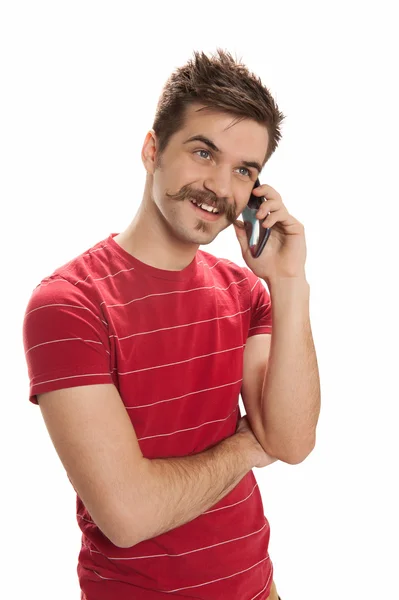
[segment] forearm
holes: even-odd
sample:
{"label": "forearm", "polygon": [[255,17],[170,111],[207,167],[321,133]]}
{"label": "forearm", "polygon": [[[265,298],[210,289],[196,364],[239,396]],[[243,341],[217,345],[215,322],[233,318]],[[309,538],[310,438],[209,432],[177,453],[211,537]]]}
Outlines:
{"label": "forearm", "polygon": [[314,447],[316,426],[320,410],[320,382],[316,354],[312,336],[309,312],[310,288],[305,278],[267,281],[271,296],[273,329],[268,366],[265,375],[262,394],[262,412],[265,434],[269,444],[268,451],[288,462],[297,462],[303,460]]}
{"label": "forearm", "polygon": [[154,537],[184,524],[196,518],[227,495],[255,465],[253,446],[244,434],[234,434],[211,448],[195,455],[176,458],[158,458],[147,461],[147,473],[141,494],[144,500],[139,522],[140,532],[135,531],[129,546]]}

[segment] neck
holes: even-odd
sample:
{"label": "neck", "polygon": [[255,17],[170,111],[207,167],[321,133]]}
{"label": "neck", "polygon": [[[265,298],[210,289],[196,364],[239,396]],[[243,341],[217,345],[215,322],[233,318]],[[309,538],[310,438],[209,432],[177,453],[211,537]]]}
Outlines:
{"label": "neck", "polygon": [[151,196],[151,183],[150,178],[148,174],[141,204],[133,220],[123,232],[115,236],[114,240],[126,251],[144,263],[157,268],[166,270],[179,271],[188,266],[193,260],[200,244],[191,244],[180,240],[176,238]]}

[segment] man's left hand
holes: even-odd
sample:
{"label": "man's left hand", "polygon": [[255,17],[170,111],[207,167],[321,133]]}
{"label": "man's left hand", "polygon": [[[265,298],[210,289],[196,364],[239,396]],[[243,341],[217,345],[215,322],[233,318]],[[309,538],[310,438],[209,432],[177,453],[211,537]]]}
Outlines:
{"label": "man's left hand", "polygon": [[304,226],[289,213],[277,191],[266,183],[252,190],[255,196],[264,196],[266,200],[260,207],[256,216],[261,220],[266,219],[259,225],[266,228],[272,227],[269,238],[259,258],[254,258],[250,251],[245,230],[239,226],[234,226],[235,231],[242,250],[242,255],[247,265],[257,276],[266,281],[281,278],[305,277],[306,246]]}

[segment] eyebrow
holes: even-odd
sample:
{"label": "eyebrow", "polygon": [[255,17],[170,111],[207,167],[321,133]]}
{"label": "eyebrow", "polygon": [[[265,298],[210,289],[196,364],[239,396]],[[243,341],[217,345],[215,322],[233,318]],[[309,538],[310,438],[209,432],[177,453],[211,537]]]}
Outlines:
{"label": "eyebrow", "polygon": [[[184,144],[194,141],[199,141],[205,144],[215,152],[221,152],[219,148],[215,145],[213,141],[208,138],[200,134],[192,136],[185,141]],[[256,161],[249,161],[241,160],[241,164],[249,168],[251,167],[256,169],[260,175],[262,170],[262,166]]]}

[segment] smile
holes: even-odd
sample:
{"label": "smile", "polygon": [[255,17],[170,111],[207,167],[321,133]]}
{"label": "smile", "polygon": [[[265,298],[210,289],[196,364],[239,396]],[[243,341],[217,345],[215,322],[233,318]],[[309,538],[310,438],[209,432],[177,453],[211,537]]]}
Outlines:
{"label": "smile", "polygon": [[197,201],[195,200],[190,200],[191,202],[206,211],[211,212],[215,214],[219,213],[218,209],[215,208],[203,202],[204,203],[197,203]]}
{"label": "smile", "polygon": [[211,207],[204,203],[199,204],[194,200],[190,200],[190,204],[197,213],[201,215],[201,219],[202,218],[206,220],[213,221],[217,220],[221,216],[218,210],[212,207]]}

